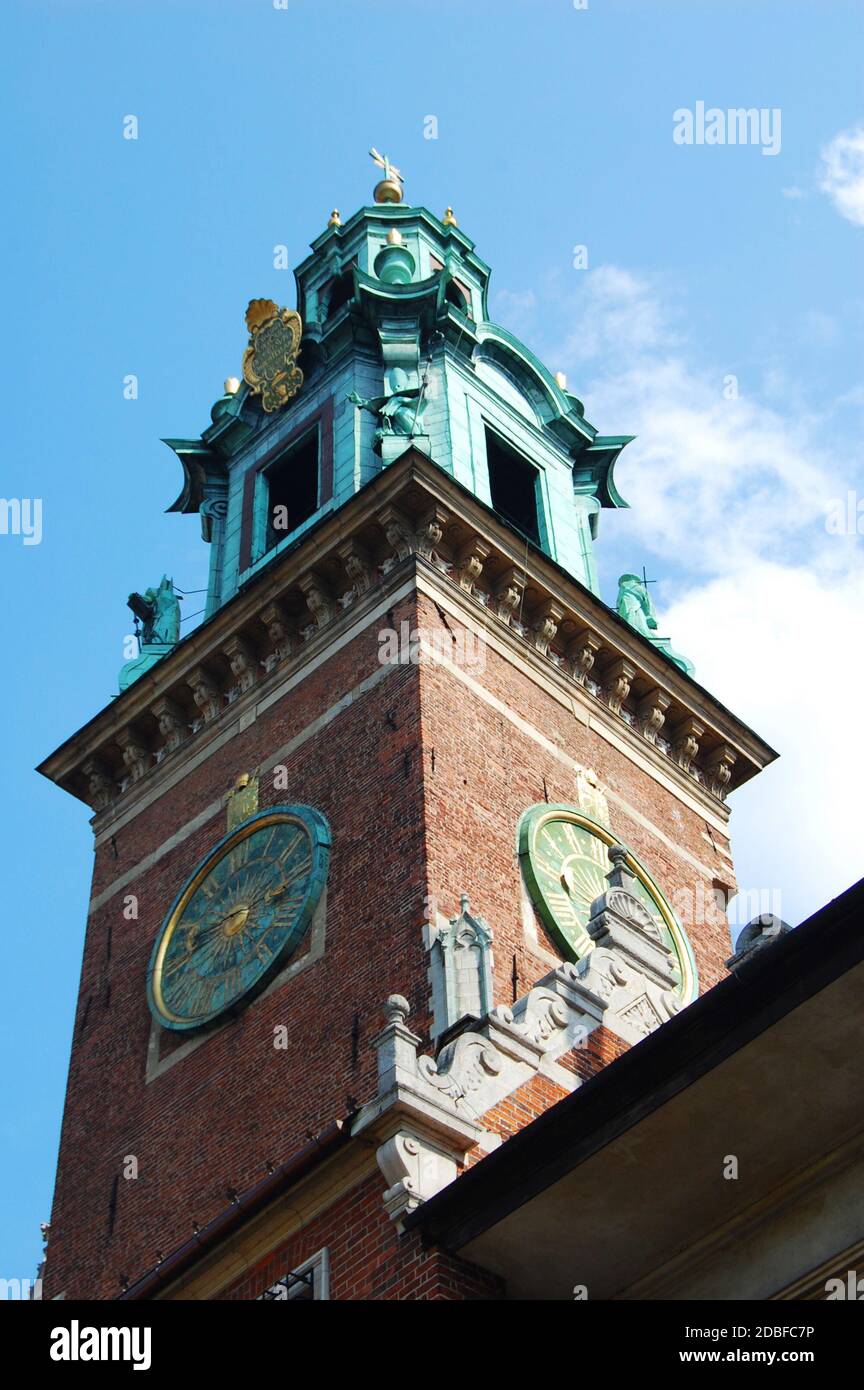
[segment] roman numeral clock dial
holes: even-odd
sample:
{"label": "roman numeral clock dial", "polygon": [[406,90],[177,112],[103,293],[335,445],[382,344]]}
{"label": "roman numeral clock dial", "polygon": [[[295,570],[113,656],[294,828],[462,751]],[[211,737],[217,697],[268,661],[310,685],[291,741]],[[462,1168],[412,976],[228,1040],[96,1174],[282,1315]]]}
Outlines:
{"label": "roman numeral clock dial", "polygon": [[[580,960],[594,947],[586,928],[593,902],[609,888],[605,877],[612,868],[607,849],[619,841],[608,829],[573,806],[540,804],[529,809],[522,817],[519,828],[519,853],[524,881],[535,908],[565,960]],[[673,952],[673,966],[678,994],[688,1002],[696,994],[696,967],[690,944],[667,899],[643,865],[629,850],[626,861],[635,878],[633,891],[654,920],[663,941]]]}
{"label": "roman numeral clock dial", "polygon": [[148,1003],[156,1021],[167,1029],[185,1030],[201,1027],[250,1001],[288,960],[302,941],[322,894],[329,861],[330,833],[325,817],[309,806],[277,806],[250,817],[221,840],[190,876],[168,913],[153,949],[147,976]]}

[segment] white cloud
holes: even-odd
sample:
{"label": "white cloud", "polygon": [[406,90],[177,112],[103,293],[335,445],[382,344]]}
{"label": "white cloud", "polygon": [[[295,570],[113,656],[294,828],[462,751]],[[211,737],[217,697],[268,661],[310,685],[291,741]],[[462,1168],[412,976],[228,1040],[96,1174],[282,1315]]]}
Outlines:
{"label": "white cloud", "polygon": [[675,565],[700,574],[714,574],[742,563],[754,554],[806,548],[806,529],[824,530],[824,510],[840,484],[829,486],[830,464],[813,462],[818,452],[805,427],[792,425],[784,415],[744,395],[729,400],[722,393],[729,374],[698,372],[675,355],[633,363],[626,371],[592,382],[589,397],[601,407],[605,430],[609,419],[638,437],[623,455],[616,471],[617,485],[632,506],[632,539],[659,553],[673,556]]}
{"label": "white cloud", "polygon": [[663,345],[667,347],[675,340],[675,314],[671,306],[671,293],[667,287],[666,298],[661,297],[662,281],[653,282],[613,265],[603,265],[594,270],[581,272],[583,290],[571,303],[572,310],[569,332],[558,349],[560,359],[572,365],[613,354],[619,363],[623,357],[630,359]]}
{"label": "white cloud", "polygon": [[679,330],[684,314],[664,283],[612,267],[586,272],[569,303],[561,296],[537,308],[546,321],[544,357],[563,367],[604,433],[636,433],[616,469],[617,483],[633,510],[604,518],[599,550],[630,570],[647,561],[662,580],[656,591],[662,631],[696,663],[696,678],[780,751],[781,759],[733,796],[731,827],[740,886],[779,892],[783,915],[795,925],[861,874],[858,787],[864,767],[854,724],[864,682],[864,645],[860,640],[864,598],[864,557],[859,536],[831,536],[824,525],[830,502],[855,486],[855,454],[840,440],[827,403],[817,412],[780,367],[772,370],[770,404],[756,382],[743,381],[730,393],[727,367],[704,365]]}
{"label": "white cloud", "polygon": [[819,188],[831,198],[838,212],[846,219],[859,226],[864,226],[864,123],[854,128],[839,133],[822,149],[819,177]]}
{"label": "white cloud", "polygon": [[699,653],[698,679],[780,751],[781,759],[732,796],[731,829],[739,886],[751,895],[761,891],[793,925],[858,879],[863,869],[860,842],[860,742],[856,732],[858,693],[864,686],[864,646],[859,639],[864,608],[864,566],[848,552],[839,566],[817,564],[811,571],[759,559],[737,565],[734,572],[693,588],[665,613],[665,623],[683,650]]}

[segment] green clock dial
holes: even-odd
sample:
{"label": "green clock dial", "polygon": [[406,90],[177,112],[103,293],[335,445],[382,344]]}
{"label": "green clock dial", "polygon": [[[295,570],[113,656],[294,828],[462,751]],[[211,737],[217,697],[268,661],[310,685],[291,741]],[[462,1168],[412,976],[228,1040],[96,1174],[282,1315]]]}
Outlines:
{"label": "green clock dial", "polygon": [[152,951],[147,980],[148,1002],[155,1019],[167,1029],[186,1030],[202,1026],[251,999],[284,964],[302,940],[320,898],[327,872],[330,840],[329,827],[323,815],[307,806],[278,806],[256,814],[225,836],[191,875],[169,911]]}
{"label": "green clock dial", "polygon": [[[519,831],[519,851],[524,881],[539,915],[566,959],[578,960],[594,947],[586,929],[592,902],[608,888],[606,877],[611,867],[607,847],[619,843],[609,830],[571,806],[543,804],[531,808],[521,819]],[[673,951],[676,986],[682,997],[689,1000],[696,992],[696,966],[687,938],[662,892],[635,856],[628,850],[627,863],[635,878],[634,892],[654,920],[666,945]]]}

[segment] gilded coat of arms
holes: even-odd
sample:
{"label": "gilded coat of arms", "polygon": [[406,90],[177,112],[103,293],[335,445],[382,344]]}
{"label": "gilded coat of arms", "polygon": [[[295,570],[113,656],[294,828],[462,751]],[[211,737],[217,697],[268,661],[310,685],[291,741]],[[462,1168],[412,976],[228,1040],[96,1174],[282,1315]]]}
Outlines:
{"label": "gilded coat of arms", "polygon": [[272,300],[258,299],[250,301],[246,314],[246,323],[250,333],[250,340],[243,357],[243,375],[253,394],[261,394],[263,410],[268,413],[277,411],[296,395],[303,383],[303,373],[296,363],[302,332],[302,320],[296,311],[278,307]]}

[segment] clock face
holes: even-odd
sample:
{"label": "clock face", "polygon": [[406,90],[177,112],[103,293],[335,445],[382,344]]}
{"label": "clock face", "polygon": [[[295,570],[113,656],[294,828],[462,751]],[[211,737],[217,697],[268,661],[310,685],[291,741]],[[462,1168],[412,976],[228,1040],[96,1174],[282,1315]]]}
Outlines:
{"label": "clock face", "polygon": [[[619,843],[610,831],[575,808],[542,804],[525,813],[519,827],[519,852],[523,875],[534,906],[565,958],[575,961],[593,949],[593,942],[586,929],[592,902],[609,888],[606,877],[611,868],[607,847]],[[673,951],[673,968],[678,992],[688,1000],[696,995],[696,965],[687,938],[663,894],[634,855],[628,851],[626,863],[636,879],[632,891],[648,911],[659,930],[664,943]]]}
{"label": "clock face", "polygon": [[148,1001],[155,1020],[168,1029],[186,1030],[202,1026],[253,997],[281,967],[301,942],[320,898],[328,870],[330,829],[324,816],[307,806],[278,806],[259,813],[231,831],[196,869],[172,905],[153,950],[148,973]]}

